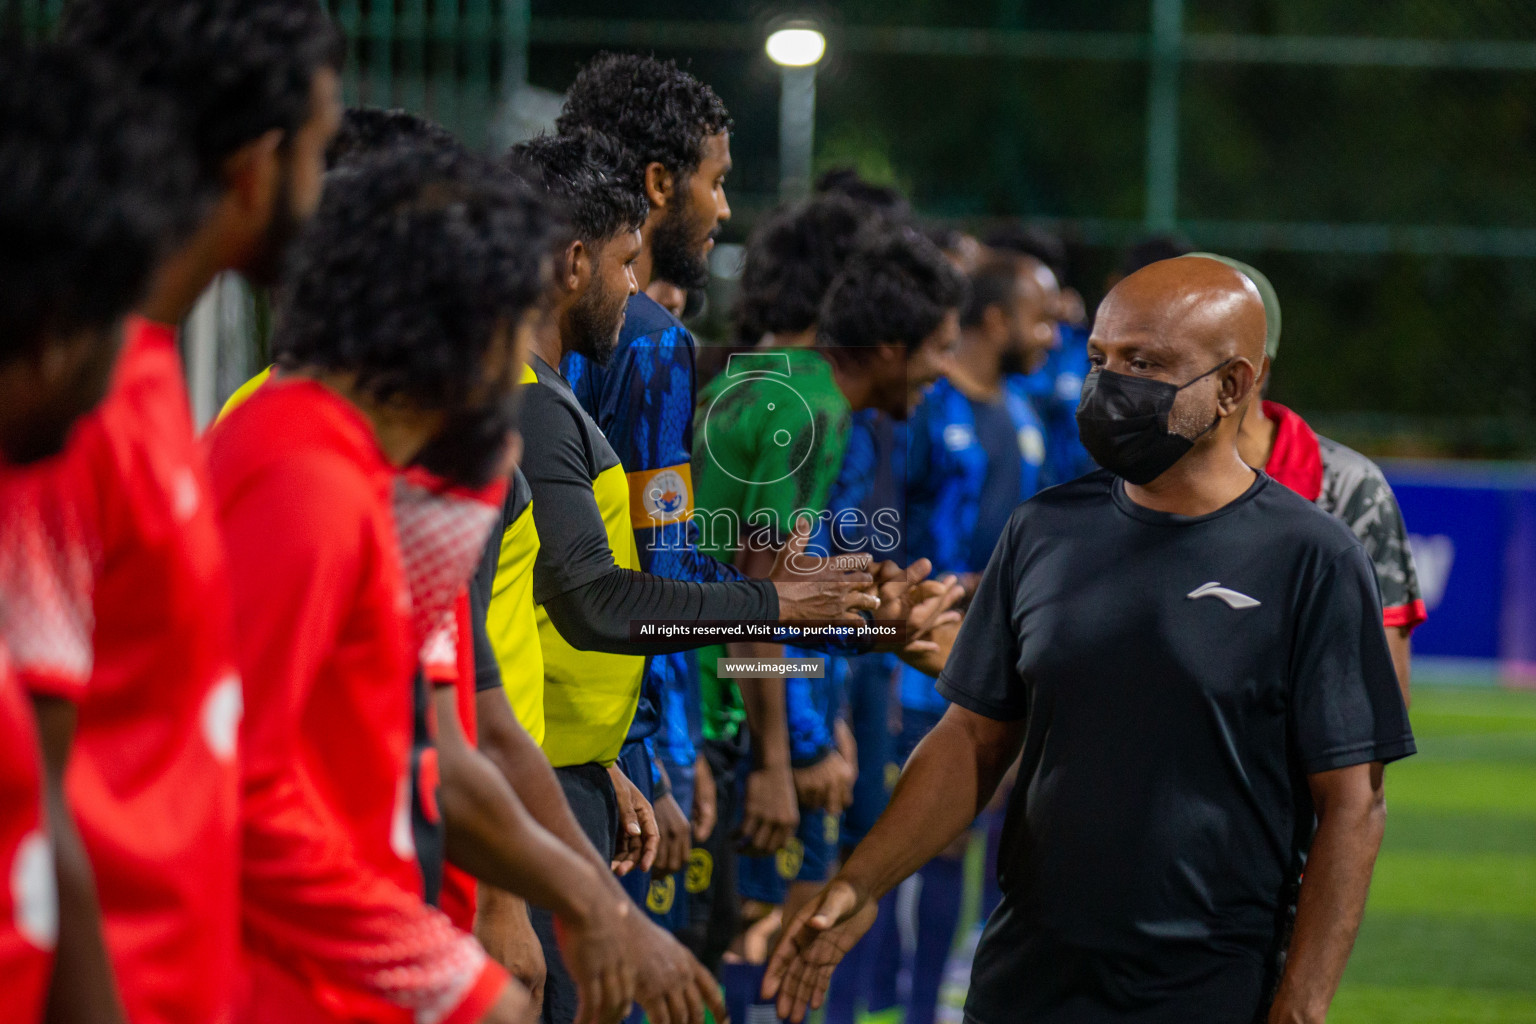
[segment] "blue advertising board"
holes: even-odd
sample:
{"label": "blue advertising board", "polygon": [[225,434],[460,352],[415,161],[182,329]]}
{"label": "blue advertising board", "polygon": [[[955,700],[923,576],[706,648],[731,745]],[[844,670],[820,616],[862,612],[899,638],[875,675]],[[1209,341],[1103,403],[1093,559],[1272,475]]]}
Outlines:
{"label": "blue advertising board", "polygon": [[1429,617],[1414,633],[1414,654],[1422,664],[1521,682],[1536,679],[1536,467],[1521,465],[1402,461],[1386,461],[1381,464],[1403,509]]}

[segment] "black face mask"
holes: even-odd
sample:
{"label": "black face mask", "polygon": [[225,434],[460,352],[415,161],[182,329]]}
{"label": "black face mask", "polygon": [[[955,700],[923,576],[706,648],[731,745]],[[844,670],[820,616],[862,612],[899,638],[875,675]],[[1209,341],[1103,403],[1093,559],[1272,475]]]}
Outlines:
{"label": "black face mask", "polygon": [[1086,376],[1076,416],[1081,441],[1091,456],[1103,468],[1133,484],[1144,485],[1159,477],[1191,450],[1196,442],[1220,422],[1219,414],[1194,439],[1169,431],[1169,417],[1179,392],[1230,364],[1230,358],[1181,386],[1095,368]]}
{"label": "black face mask", "polygon": [[464,487],[482,488],[492,483],[505,459],[510,435],[518,427],[520,394],[512,392],[493,401],[462,410],[450,416],[442,428],[419,452],[415,461],[417,465],[431,473]]}

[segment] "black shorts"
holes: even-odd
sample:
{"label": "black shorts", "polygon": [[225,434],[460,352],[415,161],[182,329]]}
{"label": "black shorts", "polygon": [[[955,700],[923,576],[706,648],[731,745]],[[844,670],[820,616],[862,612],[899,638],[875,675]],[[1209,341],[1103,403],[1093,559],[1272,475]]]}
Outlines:
{"label": "black shorts", "polygon": [[[617,838],[618,816],[616,796],[606,768],[596,764],[585,764],[554,769],[577,822],[598,851],[606,858],[612,858]],[[545,957],[547,972],[542,1017],[545,1024],[573,1024],[577,1009],[576,988],[560,957],[555,939],[553,916],[540,908],[530,908],[530,917]]]}

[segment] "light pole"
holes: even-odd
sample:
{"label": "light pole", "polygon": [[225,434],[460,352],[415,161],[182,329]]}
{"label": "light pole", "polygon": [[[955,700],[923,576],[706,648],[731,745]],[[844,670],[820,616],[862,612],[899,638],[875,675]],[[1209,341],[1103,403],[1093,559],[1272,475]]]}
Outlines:
{"label": "light pole", "polygon": [[769,35],[765,47],[768,57],[781,68],[780,144],[780,198],[788,200],[806,195],[810,189],[814,135],[816,66],[824,56],[826,45],[825,36],[810,23],[798,22],[788,24]]}

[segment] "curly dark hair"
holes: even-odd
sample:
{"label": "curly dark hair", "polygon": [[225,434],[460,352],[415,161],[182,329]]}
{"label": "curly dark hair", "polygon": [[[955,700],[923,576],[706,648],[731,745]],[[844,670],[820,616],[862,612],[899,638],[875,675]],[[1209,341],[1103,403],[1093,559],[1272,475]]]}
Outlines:
{"label": "curly dark hair", "polygon": [[325,156],[327,170],[369,157],[394,146],[423,146],[447,149],[464,149],[463,145],[449,130],[434,122],[400,109],[388,109],[358,106],[346,108],[337,133],[327,148]]}
{"label": "curly dark hair", "polygon": [[1183,235],[1169,233],[1150,235],[1137,240],[1124,250],[1117,268],[1122,277],[1128,276],[1154,263],[1190,254],[1196,249]]}
{"label": "curly dark hair", "polygon": [[934,244],[912,227],[891,228],[852,255],[826,294],[818,323],[821,344],[842,348],[898,343],[913,351],[935,331],[949,312],[963,307],[967,296],[967,281]]}
{"label": "curly dark hair", "polygon": [[0,359],[35,350],[48,335],[107,329],[142,297],[155,264],[193,225],[186,197],[196,181],[196,164],[168,104],[127,84],[94,56],[54,45],[28,50],[6,45],[0,51],[0,223]]}
{"label": "curly dark hair", "polygon": [[402,399],[424,409],[453,410],[469,404],[482,382],[484,360],[500,325],[513,324],[540,298],[546,283],[551,222],[540,198],[503,168],[486,159],[451,148],[397,147],[330,173],[318,210],[297,244],[277,320],[273,349],[278,365],[356,373],[356,387],[380,401]]}
{"label": "curly dark hair", "polygon": [[896,188],[871,182],[863,178],[854,167],[838,167],[827,170],[817,178],[813,190],[816,195],[839,195],[877,211],[892,220],[904,220],[911,217],[911,209],[908,201]]}
{"label": "curly dark hair", "polygon": [[827,195],[777,210],[754,231],[747,244],[738,293],[732,316],[738,345],[754,345],[767,333],[796,333],[815,326],[824,296],[862,236],[884,223],[876,211],[839,195]]}
{"label": "curly dark hair", "polygon": [[139,84],[166,92],[182,113],[200,163],[204,190],[219,191],[223,161],[236,150],[275,127],[291,137],[310,119],[312,81],[322,66],[340,70],[345,54],[345,40],[316,0],[72,0],[63,20],[63,39],[105,54]]}
{"label": "curly dark hair", "polygon": [[1065,282],[1068,265],[1068,255],[1066,246],[1060,237],[1043,229],[1018,222],[1012,222],[997,227],[982,239],[984,245],[991,249],[1014,253],[1033,258],[1046,265],[1060,281]]}
{"label": "curly dark hair", "polygon": [[[582,68],[567,93],[563,109],[555,124],[561,135],[583,127],[608,134],[635,152],[637,173],[642,176],[649,163],[656,162],[684,180],[700,165],[705,138],[733,128],[727,109],[711,88],[678,67],[674,61],[634,54],[604,53],[598,54]],[[636,183],[643,192],[643,178]]]}
{"label": "curly dark hair", "polygon": [[650,207],[643,191],[624,186],[635,177],[637,162],[633,152],[608,135],[588,129],[574,129],[564,134],[540,136],[515,146],[509,153],[509,164],[526,181],[555,200],[577,238],[594,245],[621,233],[637,230],[645,221]]}
{"label": "curly dark hair", "polygon": [[969,296],[961,312],[960,322],[963,327],[974,327],[980,325],[988,308],[996,306],[1006,309],[1018,290],[1021,273],[1043,262],[1012,251],[1000,250],[987,257],[968,278]]}

